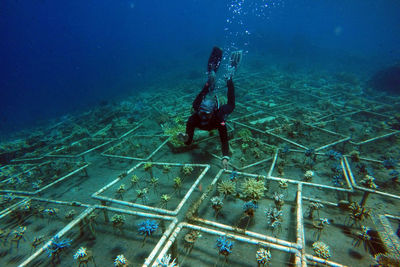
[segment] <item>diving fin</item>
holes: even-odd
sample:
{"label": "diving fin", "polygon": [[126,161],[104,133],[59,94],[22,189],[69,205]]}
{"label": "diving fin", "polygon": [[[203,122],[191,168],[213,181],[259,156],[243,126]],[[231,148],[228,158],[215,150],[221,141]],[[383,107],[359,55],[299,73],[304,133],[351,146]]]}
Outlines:
{"label": "diving fin", "polygon": [[237,50],[239,51],[233,51],[230,56],[230,64],[229,64],[226,77],[231,78],[233,77],[237,70],[240,64],[242,59],[243,51],[241,50]]}
{"label": "diving fin", "polygon": [[209,74],[212,70],[213,71],[216,73],[220,65],[222,58],[222,54],[223,54],[222,50],[218,47],[215,46],[212,51],[208,60],[207,70]]}
{"label": "diving fin", "polygon": [[243,50],[239,50],[237,51],[233,51],[230,56],[230,66],[236,69],[237,69],[241,61],[243,52],[241,51]]}

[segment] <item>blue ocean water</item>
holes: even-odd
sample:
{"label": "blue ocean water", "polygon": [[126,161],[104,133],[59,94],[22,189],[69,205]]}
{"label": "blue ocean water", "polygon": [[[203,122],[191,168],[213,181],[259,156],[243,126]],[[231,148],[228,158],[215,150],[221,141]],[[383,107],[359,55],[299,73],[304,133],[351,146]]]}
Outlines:
{"label": "blue ocean water", "polygon": [[243,49],[249,63],[262,65],[291,63],[299,68],[318,68],[352,72],[366,78],[378,69],[398,62],[400,53],[400,2],[395,0],[332,1],[288,0],[232,0],[224,1],[198,0],[180,1],[147,0],[113,1],[109,0],[87,1],[65,1],[35,0],[29,1],[5,0],[0,2],[0,60],[1,64],[0,81],[0,131],[2,135],[37,125],[72,112],[80,112],[105,102],[115,101],[135,91],[139,91],[161,77],[169,77],[173,80],[187,75],[204,74],[207,56],[214,45],[222,46],[227,52],[233,49]]}

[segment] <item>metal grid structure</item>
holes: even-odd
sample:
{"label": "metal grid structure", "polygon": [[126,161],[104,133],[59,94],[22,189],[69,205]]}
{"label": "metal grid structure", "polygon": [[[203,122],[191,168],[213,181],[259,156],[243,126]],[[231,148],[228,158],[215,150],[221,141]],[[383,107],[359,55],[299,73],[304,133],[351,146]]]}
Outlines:
{"label": "metal grid structure", "polygon": [[32,168],[17,175],[12,176],[0,182],[0,192],[5,193],[28,195],[35,195],[79,173],[83,173],[84,176],[88,176],[86,169],[90,164],[83,162],[72,162],[59,160],[57,161],[48,161],[38,164]]}
{"label": "metal grid structure", "polygon": [[[155,266],[169,255],[184,267],[189,262],[239,266],[256,263],[256,253],[261,248],[271,252],[270,265],[280,265],[305,266],[309,265],[340,266],[371,263],[369,251],[362,251],[361,244],[365,245],[369,238],[360,239],[361,226],[376,230],[378,236],[371,237],[376,244],[383,244],[386,255],[399,255],[399,241],[389,221],[399,221],[398,216],[375,212],[378,208],[367,204],[382,201],[396,211],[400,197],[396,192],[397,180],[388,176],[388,171],[398,168],[397,161],[386,162],[384,148],[376,153],[367,147],[384,141],[386,148],[396,144],[399,131],[380,126],[391,118],[396,107],[384,103],[389,98],[366,99],[360,102],[360,95],[355,96],[350,93],[331,93],[331,88],[327,82],[308,86],[273,73],[254,73],[238,80],[237,93],[243,96],[247,94],[249,99],[239,100],[238,109],[234,123],[238,126],[250,129],[259,141],[259,145],[276,149],[269,155],[262,155],[247,165],[239,166],[231,163],[235,171],[220,170],[215,176],[209,177],[213,166],[207,164],[148,162],[166,143],[169,137],[162,135],[132,135],[141,125],[122,134],[113,134],[120,142],[101,154],[105,157],[140,161],[136,166],[103,184],[90,184],[92,199],[101,201],[101,205],[87,204],[49,199],[27,198],[32,192],[19,190],[3,195],[0,217],[17,227],[18,221],[24,214],[37,215],[42,214],[28,211],[32,203],[40,202],[45,206],[57,206],[79,208],[81,213],[76,215],[71,221],[66,222],[66,218],[51,218],[65,223],[49,235],[40,247],[35,247],[33,254],[23,259],[20,266],[27,266],[36,262],[48,263],[52,260],[43,254],[57,242],[56,238],[72,238],[72,246],[60,254],[61,260],[70,262],[74,252],[83,244],[79,236],[88,234],[91,219],[98,218],[108,235],[99,234],[98,240],[105,242],[113,239],[118,245],[124,231],[127,235],[127,241],[140,248],[144,237],[132,232],[132,226],[144,219],[156,219],[162,229],[144,245],[142,260],[126,258],[132,263]],[[137,182],[148,185],[156,176],[151,173],[151,166],[160,168],[157,174],[172,186],[172,178],[162,170],[186,167],[200,168],[197,174],[183,182],[188,185],[182,195],[176,194],[177,204],[169,209],[161,203],[153,205],[131,201],[121,188],[126,179],[131,179],[134,174],[140,176]],[[118,146],[123,147],[129,138],[141,139],[150,138],[162,139],[160,143],[151,143],[148,153],[144,157],[117,155],[109,152]],[[265,188],[263,195],[252,203],[259,205],[259,210],[252,214],[240,206],[246,204],[242,185],[243,181],[260,181]],[[281,206],[286,222],[280,221],[283,231],[272,230],[265,221],[264,208]],[[211,199],[222,195],[217,186],[231,179],[236,193],[221,200],[227,205],[215,213]],[[47,155],[52,157],[63,156],[80,157],[112,142],[106,142],[75,154],[66,151],[65,147]],[[223,254],[214,245],[220,236],[236,242],[231,252]],[[124,225],[112,223],[115,214],[134,218]],[[319,240],[329,247],[330,256],[321,252],[324,246],[314,249]],[[111,126],[91,132],[97,137],[110,130]],[[364,181],[365,173],[372,177],[377,189]],[[354,126],[353,131],[338,122],[346,122],[348,117]],[[319,110],[320,106],[331,101],[332,110]],[[264,101],[251,99],[260,98],[267,93],[276,94]],[[361,132],[368,128],[368,136],[356,136],[355,132]],[[63,179],[89,167],[85,164]],[[354,250],[353,259],[345,255],[346,250]],[[155,195],[161,195],[161,189],[149,188]],[[200,187],[205,180],[210,182],[203,192]],[[140,167],[150,166],[144,173],[137,173]],[[266,77],[277,80],[277,84],[267,81]],[[236,137],[230,141],[240,143],[242,139]],[[365,217],[361,219],[356,216],[360,210]],[[52,188],[57,181],[47,185],[45,189]],[[344,155],[336,153],[333,149],[341,149]],[[333,176],[341,176],[340,180],[332,181]],[[96,260],[101,259],[97,252],[93,255]],[[42,212],[47,208],[39,209],[33,204],[34,209]],[[18,237],[12,228],[13,240]],[[305,114],[297,116],[302,107]],[[194,94],[188,94],[186,100],[190,100]],[[262,170],[254,170],[253,166],[260,166]],[[341,247],[337,240],[347,243]],[[103,158],[93,152],[97,160]],[[124,208],[110,207],[123,204]],[[365,169],[370,166],[374,174]],[[269,147],[272,139],[275,147]],[[279,197],[285,201],[279,205]],[[104,168],[113,168],[115,163]],[[388,186],[388,181],[393,183],[393,187]],[[156,101],[161,96],[153,96]],[[141,212],[131,208],[146,210]],[[46,216],[53,212],[49,209]],[[43,216],[42,220],[50,220]],[[115,116],[112,111],[109,116]]]}
{"label": "metal grid structure", "polygon": [[[141,162],[93,194],[92,197],[101,201],[102,205],[106,205],[106,203],[113,203],[141,209],[152,212],[176,216],[203,178],[211,166],[202,164],[186,164],[170,163],[148,162]],[[136,197],[136,202],[123,200],[123,195],[127,195],[128,188],[121,192],[121,188],[125,188],[127,183],[132,183],[133,176],[137,178],[131,188]],[[144,167],[144,172],[149,172],[149,179],[144,178],[144,173],[140,171],[139,167]],[[118,196],[101,196],[107,191],[113,190],[113,194]],[[163,177],[165,178],[161,180],[155,177]],[[176,183],[178,178],[180,184]],[[138,203],[140,198],[142,204]],[[165,196],[160,199],[158,196]],[[178,171],[173,171],[178,167]],[[115,198],[119,196],[121,199]],[[169,205],[170,209],[168,209],[167,205]],[[194,183],[191,182],[194,178]],[[197,174],[192,175],[193,172]],[[173,211],[171,208],[173,204]],[[167,194],[172,191],[173,193]],[[168,177],[167,181],[165,177]]]}

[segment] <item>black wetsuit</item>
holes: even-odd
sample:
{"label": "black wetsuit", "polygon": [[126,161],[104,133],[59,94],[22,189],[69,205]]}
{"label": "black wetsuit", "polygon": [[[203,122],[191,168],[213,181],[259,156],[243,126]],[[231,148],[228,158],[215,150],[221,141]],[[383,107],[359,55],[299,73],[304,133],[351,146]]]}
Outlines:
{"label": "black wetsuit", "polygon": [[228,99],[228,103],[223,105],[218,109],[213,111],[211,118],[207,121],[202,120],[199,114],[199,109],[202,102],[205,97],[209,91],[210,84],[207,82],[200,93],[198,94],[193,103],[193,108],[195,112],[192,116],[190,116],[187,122],[186,128],[186,132],[188,136],[188,140],[184,143],[189,146],[192,142],[195,128],[208,131],[218,129],[221,143],[222,152],[223,156],[228,156],[229,152],[228,136],[227,131],[227,127],[225,121],[226,115],[230,114],[234,110],[235,106],[235,98],[234,85],[232,79],[227,80],[228,94],[227,92]]}

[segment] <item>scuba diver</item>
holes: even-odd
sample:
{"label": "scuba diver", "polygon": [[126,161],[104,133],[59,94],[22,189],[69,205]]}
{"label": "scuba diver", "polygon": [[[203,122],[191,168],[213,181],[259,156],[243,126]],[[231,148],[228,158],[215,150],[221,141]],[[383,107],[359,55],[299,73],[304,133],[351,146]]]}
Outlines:
{"label": "scuba diver", "polygon": [[196,128],[203,130],[209,131],[217,129],[219,133],[221,143],[222,155],[222,165],[224,169],[228,169],[229,155],[229,149],[227,128],[225,120],[227,115],[231,113],[235,107],[235,98],[234,85],[232,78],[240,62],[242,55],[242,51],[236,51],[231,54],[226,84],[228,89],[227,93],[228,103],[220,106],[217,96],[213,99],[207,98],[208,93],[212,92],[215,88],[215,81],[216,73],[220,65],[222,58],[222,51],[219,47],[214,47],[208,61],[207,71],[208,73],[208,80],[201,91],[194,100],[192,105],[194,112],[187,120],[186,129],[186,133],[179,133],[178,138],[187,145],[191,145],[193,141],[194,132]]}

